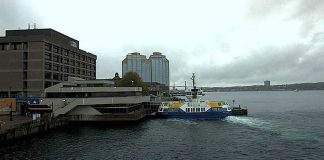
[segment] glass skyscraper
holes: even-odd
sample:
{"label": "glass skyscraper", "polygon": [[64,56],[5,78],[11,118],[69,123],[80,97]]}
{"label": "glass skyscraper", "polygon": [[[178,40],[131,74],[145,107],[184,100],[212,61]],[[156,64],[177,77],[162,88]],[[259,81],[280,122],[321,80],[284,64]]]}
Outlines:
{"label": "glass skyscraper", "polygon": [[140,53],[132,53],[128,54],[124,60],[122,62],[122,74],[124,75],[128,72],[137,72],[144,82],[155,82],[169,86],[169,62],[166,58],[165,56],[158,52],[154,52],[147,60],[145,55],[140,55]]}

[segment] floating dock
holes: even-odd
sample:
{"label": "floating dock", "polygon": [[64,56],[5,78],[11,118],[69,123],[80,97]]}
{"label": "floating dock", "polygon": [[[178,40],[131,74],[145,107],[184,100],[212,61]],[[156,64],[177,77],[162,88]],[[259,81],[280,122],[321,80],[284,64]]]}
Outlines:
{"label": "floating dock", "polygon": [[244,116],[248,115],[248,109],[246,108],[237,107],[233,107],[232,110],[232,115],[237,116]]}

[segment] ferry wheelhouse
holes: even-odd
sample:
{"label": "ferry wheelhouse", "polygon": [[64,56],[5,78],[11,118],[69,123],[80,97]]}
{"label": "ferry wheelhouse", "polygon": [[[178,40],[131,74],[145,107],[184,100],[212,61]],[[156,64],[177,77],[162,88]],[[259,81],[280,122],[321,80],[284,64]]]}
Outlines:
{"label": "ferry wheelhouse", "polygon": [[201,89],[198,89],[195,85],[195,76],[194,72],[192,78],[193,84],[193,88],[186,91],[186,100],[184,101],[174,101],[162,102],[160,106],[157,114],[161,117],[164,118],[170,118],[193,119],[222,119],[230,115],[231,115],[231,110],[230,105],[225,102],[219,101],[205,101],[200,99],[203,97],[203,93]]}

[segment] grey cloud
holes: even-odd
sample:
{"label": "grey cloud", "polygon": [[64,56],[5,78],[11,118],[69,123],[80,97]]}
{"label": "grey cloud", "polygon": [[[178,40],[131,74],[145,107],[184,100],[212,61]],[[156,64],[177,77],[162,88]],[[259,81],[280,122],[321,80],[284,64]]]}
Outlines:
{"label": "grey cloud", "polygon": [[247,5],[248,12],[247,10],[246,18],[251,20],[254,21],[262,21],[267,19],[267,18],[276,14],[284,9],[285,5],[292,2],[293,1],[288,0],[279,0],[281,1],[275,0],[249,0]]}
{"label": "grey cloud", "polygon": [[321,55],[323,51],[324,46],[318,47],[315,49],[310,50],[315,45],[296,44],[283,47],[269,46],[259,50],[252,51],[249,57],[239,59],[234,62],[224,66],[218,67],[213,66],[211,70],[205,70],[200,68],[201,73],[200,73],[204,80],[204,83],[215,84],[224,82],[241,84],[248,83],[252,83],[259,84],[268,79],[278,83],[292,83],[299,82],[320,81],[324,80],[318,75],[324,75],[324,57]]}
{"label": "grey cloud", "polygon": [[0,3],[0,35],[4,35],[5,31],[5,30],[10,29],[27,28],[28,23],[36,23],[40,24],[42,23],[40,19],[38,17],[33,11],[29,5],[29,4],[23,1],[9,0],[1,0]]}
{"label": "grey cloud", "polygon": [[320,0],[310,0],[312,1],[306,0],[302,0],[304,1],[300,1],[300,2],[294,13],[292,14],[291,19],[295,19],[303,21],[302,22],[302,28],[300,34],[303,37],[307,37],[311,33],[315,26],[317,26],[319,22],[321,22],[324,17],[324,1]]}
{"label": "grey cloud", "polygon": [[248,6],[248,11],[245,18],[254,25],[258,25],[260,22],[265,21],[269,18],[273,18],[280,19],[283,21],[289,21],[296,20],[302,23],[302,27],[300,31],[300,37],[307,37],[312,32],[314,28],[318,23],[324,19],[324,0],[300,0],[296,1],[288,0],[279,0],[281,1],[275,0],[250,0]]}
{"label": "grey cloud", "polygon": [[[140,41],[135,44],[122,44],[118,47],[107,44],[98,47],[97,44],[93,44],[91,52],[98,55],[97,70],[97,78],[111,78],[115,72],[121,72],[121,62],[125,57],[127,53],[136,52],[149,56],[152,52],[157,51],[161,52],[169,58],[171,73],[170,71],[171,82],[183,83],[186,79],[188,82],[192,72],[195,72],[201,85],[206,86],[214,86],[220,84],[261,84],[264,80],[268,79],[275,83],[279,83],[323,81],[322,77],[324,74],[324,58],[323,54],[324,48],[321,44],[324,39],[324,32],[316,30],[324,17],[324,1],[320,0],[302,0],[298,1],[286,0],[247,0],[247,12],[242,22],[244,24],[229,28],[225,28],[221,31],[211,31],[207,33],[211,35],[205,39],[195,39],[194,35],[199,35],[200,30],[191,30],[186,34],[173,35],[165,30],[171,40],[174,38],[181,40],[180,36],[186,35],[189,38],[194,40],[189,44],[177,43],[176,41],[166,42],[162,40],[160,42],[158,37],[155,39]],[[214,63],[220,61],[224,55],[232,53],[236,48],[235,43],[231,43],[231,39],[227,39],[227,35],[234,30],[244,28],[247,32],[252,31],[268,20],[273,18],[283,21],[297,21],[302,23],[302,27],[300,33],[303,43],[299,43],[289,42],[292,44],[285,46],[270,46],[266,44],[261,44],[256,48],[249,48],[250,52],[246,53],[245,56],[238,56],[225,66]],[[0,35],[7,29],[16,29],[19,27],[25,27],[35,19],[37,19],[37,23],[41,23],[40,15],[35,14],[30,8],[30,4],[22,1],[0,0]],[[85,39],[80,39],[81,43],[91,44],[94,37],[87,36]],[[125,43],[134,42],[125,35]],[[178,27],[175,25],[170,25],[169,31]],[[70,35],[70,32],[63,30],[62,32]],[[126,27],[127,31],[133,27]],[[156,29],[152,34],[160,31]],[[95,48],[102,48],[96,52]],[[293,10],[285,10],[290,7]],[[217,56],[212,54],[217,52]],[[59,23],[53,21],[50,23]]]}

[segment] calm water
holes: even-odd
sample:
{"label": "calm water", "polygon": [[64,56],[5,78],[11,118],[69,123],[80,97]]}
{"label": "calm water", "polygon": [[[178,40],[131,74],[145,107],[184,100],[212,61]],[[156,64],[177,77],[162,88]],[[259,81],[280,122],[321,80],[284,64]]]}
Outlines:
{"label": "calm water", "polygon": [[15,144],[7,147],[0,147],[0,159],[151,159],[248,159],[324,159],[324,91],[302,91],[298,92],[234,92],[206,93],[206,99],[216,98],[230,102],[234,98],[237,104],[243,104],[249,107],[249,117],[229,117],[222,121],[197,121],[170,119],[152,119],[134,125],[112,126],[103,125],[95,126],[75,126],[56,130]]}

